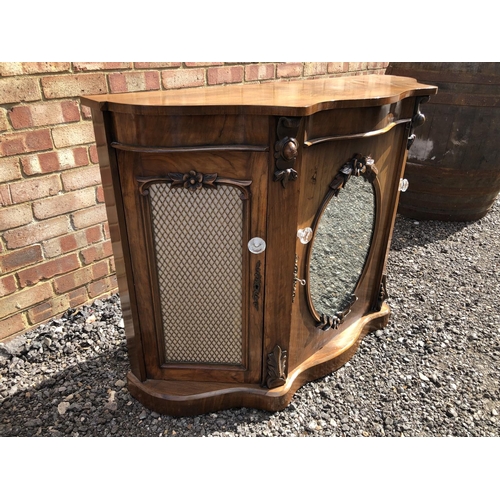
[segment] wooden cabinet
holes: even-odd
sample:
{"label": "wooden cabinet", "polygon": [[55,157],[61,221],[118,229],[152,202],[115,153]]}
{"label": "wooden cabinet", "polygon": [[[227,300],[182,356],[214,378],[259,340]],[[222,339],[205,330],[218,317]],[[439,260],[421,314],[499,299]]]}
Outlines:
{"label": "wooden cabinet", "polygon": [[400,183],[414,128],[423,120],[418,104],[438,89],[409,78],[382,76],[357,77],[86,97],[81,99],[92,111],[130,359],[129,390],[140,402],[156,411],[176,415],[191,415],[238,405],[273,410],[284,408],[301,385],[337,369],[352,356],[365,333],[386,326],[390,312],[385,300],[385,264],[398,202]]}

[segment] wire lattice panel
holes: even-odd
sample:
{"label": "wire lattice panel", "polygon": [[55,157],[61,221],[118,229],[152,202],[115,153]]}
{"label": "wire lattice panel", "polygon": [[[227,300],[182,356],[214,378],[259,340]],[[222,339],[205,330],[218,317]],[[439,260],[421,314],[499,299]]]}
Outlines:
{"label": "wire lattice panel", "polygon": [[243,273],[242,249],[243,231],[243,201],[238,188],[228,185],[219,186],[215,189],[204,188],[193,191],[181,188],[172,188],[163,182],[149,186],[152,225],[157,267],[165,346],[165,361],[171,363],[196,363],[243,364],[243,300],[242,295]]}

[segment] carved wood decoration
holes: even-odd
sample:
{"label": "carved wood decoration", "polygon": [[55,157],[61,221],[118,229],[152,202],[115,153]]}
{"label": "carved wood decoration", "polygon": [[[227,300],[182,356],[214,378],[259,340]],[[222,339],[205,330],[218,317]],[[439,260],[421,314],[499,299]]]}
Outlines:
{"label": "carved wood decoration", "polygon": [[351,176],[351,175],[358,176],[362,176],[372,183],[378,173],[377,169],[372,158],[368,156],[364,156],[360,154],[355,154],[352,159],[346,162],[342,167],[329,186],[333,193],[334,196],[338,196],[340,191],[345,185]]}
{"label": "carved wood decoration", "polygon": [[[313,224],[313,234],[315,235],[322,215],[333,196],[338,196],[342,188],[344,188],[351,176],[362,177],[373,184],[378,174],[378,170],[373,159],[369,156],[365,156],[357,153],[351,159],[344,163],[329,185],[329,190],[317,214]],[[308,290],[307,297],[309,309],[311,313],[317,322],[316,327],[322,331],[327,331],[332,328],[337,329],[344,321],[347,315],[350,313],[352,305],[358,300],[356,296],[353,292],[346,307],[332,316],[324,313],[318,314],[312,300],[310,290]],[[313,241],[308,251],[306,267],[309,270],[310,263],[313,246]]]}
{"label": "carved wood decoration", "polygon": [[423,125],[425,121],[425,115],[421,112],[420,108],[421,104],[425,103],[429,101],[429,96],[422,96],[416,98],[414,114],[411,121],[410,132],[407,143],[407,149],[410,149],[416,137],[414,133],[414,129]]}
{"label": "carved wood decoration", "polygon": [[297,173],[294,169],[295,161],[298,155],[298,142],[295,137],[297,134],[300,123],[300,119],[281,117],[278,122],[277,131],[278,140],[275,144],[275,170],[273,180],[281,182],[284,189],[289,180],[293,181],[297,179]]}
{"label": "carved wood decoration", "polygon": [[379,292],[376,303],[373,309],[372,310],[377,312],[381,310],[384,302],[388,297],[388,294],[386,286],[387,275],[383,274],[381,282]]}
{"label": "carved wood decoration", "polygon": [[343,323],[347,315],[350,313],[352,305],[357,301],[357,297],[353,294],[351,297],[350,303],[348,305],[343,311],[337,312],[334,316],[323,314],[321,314],[320,319],[316,326],[323,331],[327,331],[331,328],[336,329]]}
{"label": "carved wood decoration", "polygon": [[240,189],[241,193],[240,197],[243,199],[249,199],[249,193],[248,188],[252,181],[224,178],[220,177],[216,174],[203,174],[192,170],[188,173],[169,173],[160,177],[137,177],[137,181],[139,185],[139,192],[144,196],[150,195],[148,188],[151,184],[160,183],[169,183],[172,188],[184,188],[193,191],[203,188],[217,189],[217,185],[232,185]]}
{"label": "carved wood decoration", "polygon": [[262,276],[261,273],[261,261],[259,260],[256,264],[254,276],[253,287],[252,294],[253,304],[256,310],[259,310],[259,302],[261,287]]}
{"label": "carved wood decoration", "polygon": [[286,383],[286,366],[287,352],[278,345],[276,345],[271,353],[268,354],[267,365],[267,371],[266,386],[270,389],[282,386]]}

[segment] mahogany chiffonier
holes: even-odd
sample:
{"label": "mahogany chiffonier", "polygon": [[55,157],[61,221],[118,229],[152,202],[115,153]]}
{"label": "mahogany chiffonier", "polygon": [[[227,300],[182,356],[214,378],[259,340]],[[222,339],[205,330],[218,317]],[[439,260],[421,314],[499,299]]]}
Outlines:
{"label": "mahogany chiffonier", "polygon": [[418,106],[438,89],[404,77],[375,75],[261,84],[81,97],[81,103],[91,107],[124,319],[131,369],[127,377],[130,393],[151,410],[176,416],[199,414],[240,405],[273,411],[285,408],[301,385],[334,371],[351,358],[366,333],[386,326],[390,311],[385,301],[386,263],[407,154],[417,126],[425,120]]}

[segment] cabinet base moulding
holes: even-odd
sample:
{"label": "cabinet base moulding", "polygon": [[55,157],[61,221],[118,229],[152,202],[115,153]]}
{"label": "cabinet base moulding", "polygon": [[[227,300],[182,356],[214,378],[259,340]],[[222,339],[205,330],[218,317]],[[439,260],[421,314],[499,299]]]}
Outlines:
{"label": "cabinet base moulding", "polygon": [[283,410],[290,402],[296,391],[305,384],[334,372],[350,360],[356,352],[360,343],[366,334],[384,328],[388,323],[390,315],[390,308],[385,302],[380,311],[366,315],[334,338],[321,349],[290,372],[284,385],[270,390],[257,384],[246,384],[185,381],[146,380],[142,382],[130,371],[127,376],[129,393],[151,411],[176,417],[191,416],[238,407],[246,407],[269,411]]}

